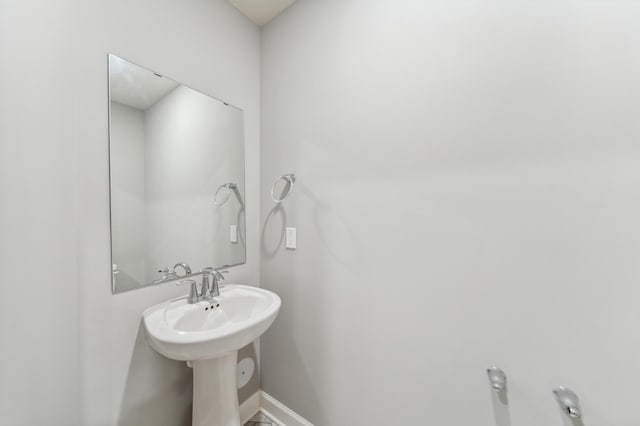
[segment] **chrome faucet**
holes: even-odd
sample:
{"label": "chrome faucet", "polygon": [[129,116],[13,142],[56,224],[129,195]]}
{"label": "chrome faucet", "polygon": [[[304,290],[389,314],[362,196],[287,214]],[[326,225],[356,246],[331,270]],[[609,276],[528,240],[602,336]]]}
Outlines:
{"label": "chrome faucet", "polygon": [[[176,282],[177,285],[190,284],[190,291],[186,301],[191,304],[209,300],[220,295],[219,288],[219,283],[225,278],[223,274],[229,271],[220,271],[211,267],[204,268],[199,272],[193,274],[189,265],[183,262],[175,263],[172,269],[166,267],[158,271],[163,274],[162,278],[152,281],[156,284],[170,282]],[[199,292],[196,281],[191,279],[202,274],[202,280]],[[184,275],[180,275],[174,270],[179,267],[184,271]]]}
{"label": "chrome faucet", "polygon": [[[209,300],[214,297],[219,297],[219,282],[225,279],[223,273],[228,273],[228,271],[220,271],[210,267],[201,270],[203,277],[201,291],[202,291],[201,296],[203,300]],[[211,283],[209,289],[209,276],[211,276]]]}
{"label": "chrome faucet", "polygon": [[188,280],[183,280],[176,283],[177,285],[190,284],[190,290],[189,294],[187,298],[187,303],[192,304],[199,302],[201,300],[201,296],[199,295],[197,287],[197,283],[196,281],[191,279],[186,279]]}
{"label": "chrome faucet", "polygon": [[205,298],[209,299],[211,298],[209,285],[209,273],[207,272],[201,271],[202,273],[201,292],[200,294],[202,299],[204,300]]}
{"label": "chrome faucet", "polygon": [[175,272],[175,268],[180,267],[184,270],[185,276],[190,275],[191,275],[192,271],[188,264],[184,262],[180,262],[176,264],[175,264],[173,268]]}

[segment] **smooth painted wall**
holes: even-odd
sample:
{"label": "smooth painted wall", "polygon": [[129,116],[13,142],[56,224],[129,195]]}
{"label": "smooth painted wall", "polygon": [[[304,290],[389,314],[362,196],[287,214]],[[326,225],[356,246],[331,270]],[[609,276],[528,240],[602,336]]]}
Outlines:
{"label": "smooth painted wall", "polygon": [[140,326],[141,311],[158,302],[184,294],[186,289],[167,284],[112,296],[109,253],[107,52],[117,54],[240,107],[245,111],[247,218],[247,265],[234,269],[229,280],[258,285],[259,239],[259,117],[260,57],[259,30],[224,0],[150,1],[117,0],[93,2],[75,0],[19,2],[0,0],[0,268],[2,272],[0,378],[0,412],[4,423],[14,426],[96,426],[100,425],[171,426],[190,424],[191,372],[183,363],[169,361],[147,347]]}
{"label": "smooth painted wall", "polygon": [[75,101],[67,92],[74,84],[73,65],[65,60],[68,47],[73,40],[73,15],[64,14],[70,2],[41,3],[43,7],[33,14],[34,4],[1,0],[0,5],[0,268],[2,272],[0,306],[0,415],[4,423],[17,426],[80,424],[81,364],[79,335],[80,303],[77,275],[79,264],[76,242],[77,164],[75,160],[76,137],[74,127]]}
{"label": "smooth painted wall", "polygon": [[[237,196],[230,194],[228,201],[221,206],[214,205],[214,196],[221,185],[230,182],[237,183],[241,200],[244,193],[244,163],[243,112],[184,86],[179,86],[145,111],[145,126],[147,138],[145,142],[145,161],[147,165],[145,174],[146,200],[146,251],[148,258],[146,283],[159,278],[158,270],[175,265],[177,259],[187,259],[194,272],[209,266],[218,268],[227,265],[242,263],[246,260],[244,241],[230,243],[230,226],[244,223],[244,212]],[[239,226],[240,231],[245,235],[245,226]]]}
{"label": "smooth painted wall", "polygon": [[145,244],[146,240],[145,199],[145,115],[144,111],[110,100],[110,121],[109,146],[110,150],[111,198],[110,202],[112,231],[111,237],[112,251],[112,262],[114,266],[114,288],[135,289],[146,283],[146,259]]}
{"label": "smooth painted wall", "polygon": [[[507,426],[572,425],[553,399],[551,389],[558,384],[571,387],[581,396],[585,426],[637,425],[635,403],[638,396],[640,300],[640,119],[640,3],[627,1],[466,1],[300,0],[262,30],[262,285],[283,297],[282,313],[261,341],[263,389],[319,426],[378,425],[457,425]],[[504,368],[509,376],[508,405],[493,397],[484,369],[492,363]],[[269,185],[279,174],[297,173],[295,191],[278,209],[269,198]],[[284,249],[283,227],[297,227],[298,250]]]}

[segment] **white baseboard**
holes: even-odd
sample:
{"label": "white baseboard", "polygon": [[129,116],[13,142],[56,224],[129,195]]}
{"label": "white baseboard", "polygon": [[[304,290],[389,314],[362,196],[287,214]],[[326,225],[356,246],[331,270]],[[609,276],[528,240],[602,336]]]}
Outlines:
{"label": "white baseboard", "polygon": [[313,426],[311,422],[308,421],[280,402],[265,392],[261,390],[260,407],[260,411],[269,417],[281,426]]}
{"label": "white baseboard", "polygon": [[268,394],[263,391],[258,391],[240,405],[240,416],[242,424],[246,423],[252,417],[259,412],[261,412],[276,422],[280,426],[313,426],[313,424],[305,419],[283,404]]}

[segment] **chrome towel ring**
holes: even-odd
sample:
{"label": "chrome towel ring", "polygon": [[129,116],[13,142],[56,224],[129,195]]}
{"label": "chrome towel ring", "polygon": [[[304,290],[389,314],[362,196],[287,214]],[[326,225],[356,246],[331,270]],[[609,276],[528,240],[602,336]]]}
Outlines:
{"label": "chrome towel ring", "polygon": [[[237,184],[229,182],[231,183],[226,183],[220,186],[217,190],[214,196],[214,202],[213,202],[215,206],[221,206],[225,204],[228,200],[231,194],[231,192],[237,188]],[[221,197],[220,194],[223,189],[226,189],[226,193],[224,193]]]}
{"label": "chrome towel ring", "polygon": [[[286,199],[291,193],[293,189],[295,182],[296,178],[295,174],[289,173],[291,174],[285,174],[280,176],[276,179],[272,185],[271,190],[271,198],[275,203],[279,203]],[[285,180],[285,185],[280,196],[281,197],[276,197],[275,192],[276,186],[281,180]]]}

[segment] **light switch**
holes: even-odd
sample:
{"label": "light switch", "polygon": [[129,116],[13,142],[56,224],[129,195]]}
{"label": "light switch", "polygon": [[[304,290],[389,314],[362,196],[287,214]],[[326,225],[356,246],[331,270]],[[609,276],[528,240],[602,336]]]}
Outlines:
{"label": "light switch", "polygon": [[237,225],[231,225],[230,228],[230,242],[233,243],[238,243],[238,232]]}
{"label": "light switch", "polygon": [[286,228],[286,248],[294,250],[297,246],[297,243],[296,228]]}

